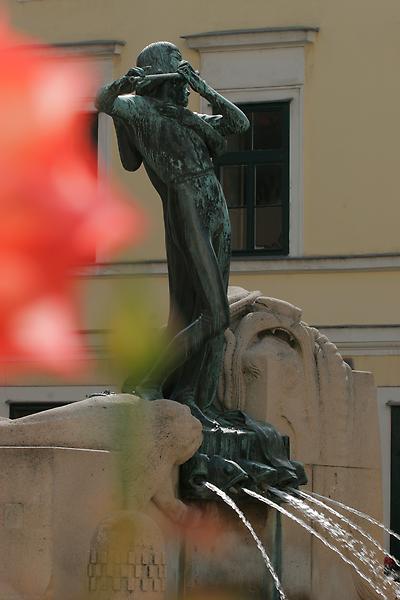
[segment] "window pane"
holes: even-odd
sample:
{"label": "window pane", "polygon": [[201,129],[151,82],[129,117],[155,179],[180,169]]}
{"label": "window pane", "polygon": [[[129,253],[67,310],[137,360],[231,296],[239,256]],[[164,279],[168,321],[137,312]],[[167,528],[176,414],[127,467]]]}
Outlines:
{"label": "window pane", "polygon": [[278,164],[264,164],[255,166],[255,202],[256,206],[263,205],[281,204],[282,200],[282,165]]}
{"label": "window pane", "polygon": [[252,150],[260,150],[281,149],[283,144],[284,111],[280,110],[266,110],[243,110],[250,121],[250,127],[244,134],[232,135],[228,137],[226,152],[236,152]]}
{"label": "window pane", "polygon": [[244,179],[245,170],[244,165],[230,165],[221,167],[221,176],[220,174],[222,188],[223,188],[228,207],[235,207],[244,206],[245,202]]}
{"label": "window pane", "polygon": [[282,147],[283,131],[283,112],[274,110],[275,111],[258,111],[253,113],[253,149],[258,150],[279,149]]}
{"label": "window pane", "polygon": [[269,206],[267,207],[256,207],[255,214],[255,248],[259,249],[278,250],[283,248],[283,237],[282,224],[283,222],[282,207],[278,206]]}
{"label": "window pane", "polygon": [[231,221],[232,235],[232,250],[235,251],[242,250],[246,249],[246,233],[247,221],[246,208],[231,208],[229,211]]}

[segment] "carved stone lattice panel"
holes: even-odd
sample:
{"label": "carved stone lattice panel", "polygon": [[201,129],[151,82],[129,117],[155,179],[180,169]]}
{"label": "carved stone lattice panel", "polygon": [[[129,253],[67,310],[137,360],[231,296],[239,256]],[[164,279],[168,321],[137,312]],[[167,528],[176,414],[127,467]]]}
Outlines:
{"label": "carved stone lattice panel", "polygon": [[156,552],[152,546],[133,546],[126,555],[92,551],[88,567],[89,585],[89,590],[96,592],[102,591],[143,592],[164,592],[166,579],[166,562],[164,552]]}
{"label": "carved stone lattice panel", "polygon": [[88,580],[89,597],[98,600],[139,600],[143,598],[147,600],[161,600],[165,597],[166,583],[166,558],[163,537],[156,523],[142,513],[130,511],[121,511],[103,521],[98,527],[92,542],[87,572]]}

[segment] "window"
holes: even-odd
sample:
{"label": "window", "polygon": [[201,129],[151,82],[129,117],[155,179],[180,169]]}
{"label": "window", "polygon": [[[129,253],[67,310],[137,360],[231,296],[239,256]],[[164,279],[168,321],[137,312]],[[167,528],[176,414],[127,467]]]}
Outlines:
{"label": "window", "polygon": [[289,248],[289,102],[273,102],[261,104],[242,104],[238,105],[249,118],[251,128],[244,134],[232,136],[228,141],[227,152],[216,161],[216,168],[226,197],[232,225],[232,250],[234,255],[288,255]]}
{"label": "window", "polygon": [[[399,508],[400,486],[400,438],[399,434],[400,428],[400,406],[391,406],[391,484],[390,507],[390,528],[399,534],[400,531],[400,512]],[[390,551],[399,561],[400,557],[400,541],[391,536],[390,545]]]}
{"label": "window", "polygon": [[103,382],[95,385],[28,385],[0,386],[0,416],[7,417],[13,419],[22,417],[46,410],[63,406],[85,399],[92,395],[97,395],[107,390],[114,392],[118,391],[115,387]]}
{"label": "window", "polygon": [[91,147],[94,152],[96,157],[98,158],[99,144],[99,114],[96,112],[88,112],[84,113],[86,118],[88,137],[89,142]]}
{"label": "window", "polygon": [[[289,250],[279,250],[255,249],[254,239],[252,250],[234,250],[234,254],[243,256],[244,260],[257,254],[262,256],[277,255],[304,256],[304,229],[303,220],[304,206],[303,171],[303,111],[306,53],[305,48],[318,40],[318,26],[289,26],[280,27],[216,31],[182,35],[190,49],[198,52],[201,77],[224,96],[241,106],[252,105],[256,103],[287,103],[290,108],[290,202],[289,227],[286,222]],[[200,98],[200,113],[210,113],[210,105],[206,99]],[[235,239],[234,248],[238,246]]]}
{"label": "window", "polygon": [[92,113],[88,113],[89,138],[92,146],[97,155],[98,147],[98,133],[99,121],[97,111]]}
{"label": "window", "polygon": [[9,419],[15,419],[23,417],[47,410],[63,406],[70,403],[65,403],[61,402],[57,403],[53,402],[42,402],[34,403],[30,402],[26,403],[19,402],[15,403],[10,403],[9,412]]}

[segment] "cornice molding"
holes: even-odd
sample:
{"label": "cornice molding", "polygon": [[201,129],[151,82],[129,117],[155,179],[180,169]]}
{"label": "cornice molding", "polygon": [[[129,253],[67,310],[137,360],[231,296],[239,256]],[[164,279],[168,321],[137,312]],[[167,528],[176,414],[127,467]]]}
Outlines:
{"label": "cornice molding", "polygon": [[[336,256],[320,256],[277,258],[233,258],[231,262],[231,273],[253,274],[266,275],[284,273],[305,273],[352,272],[400,271],[400,254],[378,254],[376,255]],[[168,272],[166,260],[153,260],[155,261],[127,262],[99,264],[94,267],[81,270],[79,274],[84,277],[140,276],[166,276]]]}
{"label": "cornice molding", "polygon": [[400,325],[394,324],[392,325],[351,325],[329,326],[315,326],[319,331],[328,337],[328,339],[337,346],[342,355],[347,356],[396,356],[400,355]]}
{"label": "cornice molding", "polygon": [[281,258],[257,259],[252,260],[246,259],[243,260],[238,258],[231,261],[231,271],[243,273],[283,273],[338,272],[355,271],[362,272],[385,271],[400,270],[400,254],[378,254],[376,255],[332,256],[310,256]]}
{"label": "cornice molding", "polygon": [[96,58],[110,58],[116,55],[120,55],[124,46],[126,45],[126,42],[122,40],[85,40],[81,41],[60,42],[45,44],[37,43],[28,45],[29,48],[39,53],[46,53],[50,49],[71,55],[82,56]]}
{"label": "cornice molding", "polygon": [[86,56],[107,56],[120,55],[124,46],[126,45],[126,42],[122,40],[86,40],[82,41],[63,42],[51,44],[54,48],[66,51],[71,54],[83,54]]}
{"label": "cornice molding", "polygon": [[216,31],[198,33],[182,35],[181,38],[186,40],[187,45],[191,48],[201,51],[210,51],[223,50],[247,47],[294,47],[303,46],[314,41],[320,28],[313,26],[288,26],[286,27],[277,27]]}

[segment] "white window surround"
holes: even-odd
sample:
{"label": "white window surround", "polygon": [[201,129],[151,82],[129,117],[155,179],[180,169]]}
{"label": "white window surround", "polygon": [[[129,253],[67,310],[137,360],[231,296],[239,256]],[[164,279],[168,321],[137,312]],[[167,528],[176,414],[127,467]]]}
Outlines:
{"label": "white window surround", "polygon": [[[305,66],[304,49],[305,45],[314,41],[318,31],[316,27],[295,26],[244,30],[220,31],[187,35],[182,36],[190,48],[198,51],[200,55],[200,73],[213,87],[235,103],[290,101],[290,197],[289,256],[301,256],[303,252],[303,96]],[[201,112],[211,112],[210,106],[202,98],[201,105]]]}
{"label": "white window surround", "polygon": [[[89,73],[93,75],[97,87],[107,84],[115,78],[114,69],[115,58],[120,55],[126,42],[121,40],[83,40],[85,41],[59,42],[48,45],[37,43],[30,47],[38,53],[46,53],[50,47],[62,56],[65,56],[86,66]],[[111,167],[112,145],[112,121],[103,113],[99,113],[98,118],[98,171],[101,180],[102,175],[108,175]],[[87,97],[83,96],[79,99],[80,110],[90,113],[95,112],[94,97]]]}
{"label": "white window surround", "polygon": [[[125,45],[125,41],[115,40],[87,40],[89,41],[66,42],[52,44],[54,48],[63,54],[76,59],[87,64],[89,72],[93,72],[94,76],[97,80],[98,87],[110,82],[114,79],[114,65],[115,57],[121,54],[122,50]],[[104,113],[100,113],[98,117],[98,170],[100,177],[109,173],[111,166],[112,140],[112,121]],[[88,98],[82,98],[82,108],[88,112],[95,112],[94,97]]]}
{"label": "white window surround", "polygon": [[[120,40],[86,40],[88,41],[60,42],[52,44],[52,48],[61,55],[85,65],[90,77],[92,73],[96,88],[106,84],[115,79],[115,60],[121,53],[126,43]],[[97,163],[98,183],[100,187],[103,181],[106,181],[111,173],[113,144],[112,137],[113,122],[105,113],[98,113],[98,133]],[[81,96],[79,110],[89,113],[96,113],[94,93],[91,97]],[[97,261],[101,262],[104,258],[101,249],[97,248]],[[38,45],[37,48],[46,51],[47,47]]]}

